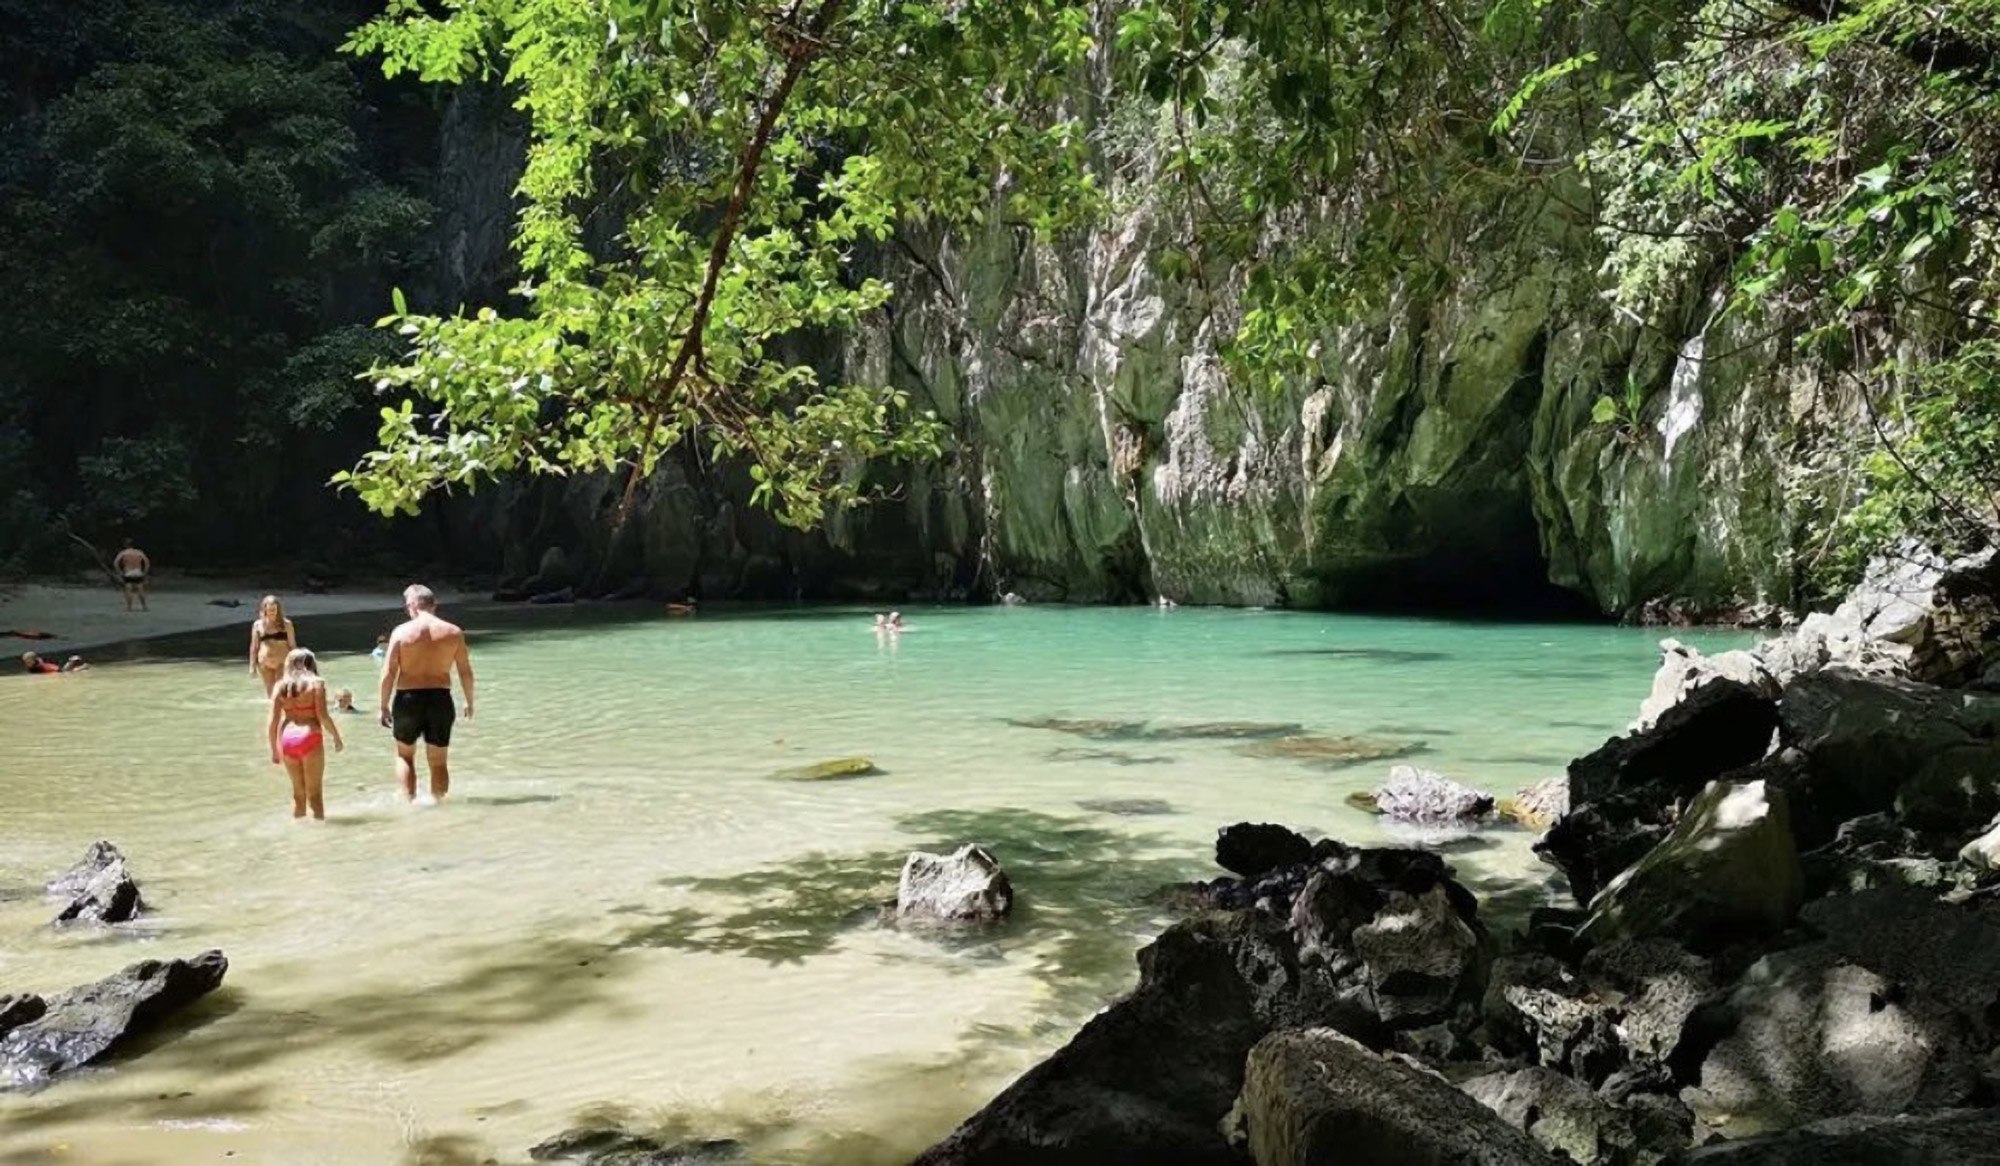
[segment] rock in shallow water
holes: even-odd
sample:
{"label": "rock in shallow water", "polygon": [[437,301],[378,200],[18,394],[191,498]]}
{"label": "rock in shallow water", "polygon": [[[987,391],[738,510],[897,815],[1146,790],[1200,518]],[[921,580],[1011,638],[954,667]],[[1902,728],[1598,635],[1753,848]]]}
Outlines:
{"label": "rock in shallow water", "polygon": [[58,924],[77,922],[110,924],[129,921],[146,909],[138,885],[131,875],[125,858],[115,845],[107,841],[92,843],[81,863],[48,884],[49,894],[71,899],[53,920]]}
{"label": "rock in shallow water", "polygon": [[221,950],[210,950],[190,960],[142,961],[100,981],[48,998],[43,1015],[0,1036],[0,1075],[16,1086],[39,1084],[57,1075],[101,1059],[130,1038],[150,1029],[219,986],[229,964]]}
{"label": "rock in shallow water", "polygon": [[1511,796],[1498,799],[1495,807],[1500,816],[1530,830],[1545,831],[1570,811],[1569,786],[1567,775],[1558,774],[1522,788]]}
{"label": "rock in shallow water", "polygon": [[834,780],[878,775],[883,772],[869,758],[851,757],[831,760],[811,765],[781,770],[775,776],[787,780],[810,781]]}
{"label": "rock in shallow water", "polygon": [[952,922],[991,922],[1003,919],[1011,912],[1013,898],[1010,880],[994,856],[982,847],[968,843],[947,856],[916,852],[909,854],[899,880],[895,912],[898,918]]}
{"label": "rock in shallow water", "polygon": [[1495,805],[1492,796],[1446,777],[1434,771],[1409,765],[1398,765],[1391,768],[1389,779],[1374,790],[1374,804],[1377,812],[1394,821],[1423,825],[1452,825],[1474,821],[1490,813]]}

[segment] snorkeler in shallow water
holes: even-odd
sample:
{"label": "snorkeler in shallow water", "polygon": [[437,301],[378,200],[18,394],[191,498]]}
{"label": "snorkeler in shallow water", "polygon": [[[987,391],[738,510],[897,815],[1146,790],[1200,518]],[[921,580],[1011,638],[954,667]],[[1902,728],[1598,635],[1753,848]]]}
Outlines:
{"label": "snorkeler in shallow water", "polygon": [[273,764],[283,764],[291,781],[294,819],[303,818],[309,811],[315,819],[324,819],[323,782],[325,763],[322,735],[331,736],[336,752],[345,748],[341,734],[327,707],[325,681],[318,675],[315,655],[308,649],[294,649],[285,657],[283,678],[273,687],[270,718],[267,730]]}

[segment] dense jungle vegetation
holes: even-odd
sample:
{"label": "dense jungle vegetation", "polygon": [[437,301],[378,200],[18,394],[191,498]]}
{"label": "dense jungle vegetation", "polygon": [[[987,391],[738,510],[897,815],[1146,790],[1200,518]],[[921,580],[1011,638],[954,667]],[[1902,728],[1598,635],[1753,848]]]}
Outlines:
{"label": "dense jungle vegetation", "polygon": [[[1815,576],[1837,581],[1878,548],[1911,532],[1956,550],[1988,544],[2000,526],[2000,168],[2000,0],[791,0],[393,0],[389,3],[132,0],[85,6],[4,0],[10,122],[0,160],[0,250],[10,290],[0,376],[0,530],[14,549],[60,521],[101,536],[139,519],[209,553],[265,553],[269,532],[296,522],[356,524],[355,497],[320,488],[331,474],[375,511],[411,513],[429,493],[501,473],[626,473],[625,513],[652,464],[682,443],[747,465],[761,502],[800,527],[871,494],[863,464],[929,456],[953,436],[886,385],[830,383],[785,355],[784,337],[850,325],[894,294],[863,259],[902,224],[1006,223],[1044,236],[1088,230],[1121,212],[1106,167],[1147,170],[1182,219],[1180,243],[1154,257],[1163,271],[1196,283],[1226,334],[1232,376],[1277,376],[1398,287],[1452,278],[1439,220],[1561,211],[1595,265],[1582,275],[1618,316],[1642,328],[1734,314],[1790,345],[1815,373],[1791,482],[1813,524],[1803,551]],[[512,301],[463,309],[424,294],[439,106],[454,86],[499,82],[520,102],[529,142],[515,241],[523,283]],[[1663,385],[1637,371],[1594,410],[1595,423],[1635,432]]]}

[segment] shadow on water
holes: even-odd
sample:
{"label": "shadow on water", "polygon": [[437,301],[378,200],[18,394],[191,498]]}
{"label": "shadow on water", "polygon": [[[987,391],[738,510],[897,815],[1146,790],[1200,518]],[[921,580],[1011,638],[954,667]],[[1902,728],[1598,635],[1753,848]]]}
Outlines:
{"label": "shadow on water", "polygon": [[1281,648],[1268,650],[1259,654],[1270,657],[1327,657],[1359,659],[1388,664],[1415,664],[1440,662],[1451,658],[1449,653],[1430,650],[1406,650],[1362,647],[1356,648],[1325,647],[1321,648]]}
{"label": "shadow on water", "polygon": [[[594,1010],[615,1010],[605,982],[621,970],[621,957],[599,945],[533,935],[507,943],[439,952],[439,963],[459,969],[438,984],[361,983],[347,993],[316,1001],[309,1009],[282,1009],[260,1002],[253,984],[228,984],[122,1051],[107,1067],[142,1059],[148,1079],[210,1080],[225,1075],[255,1076],[257,1070],[296,1051],[333,1044],[348,1045],[389,1063],[416,1067],[449,1058],[490,1040]],[[198,1089],[184,1094],[133,1097],[123,1090],[62,1097],[65,1082],[57,1081],[49,1099],[7,1115],[10,1129],[26,1130],[97,1121],[242,1119],[276,1107],[264,1085]],[[283,976],[283,969],[258,969],[259,978]]]}
{"label": "shadow on water", "polygon": [[666,879],[663,885],[716,901],[717,906],[625,907],[619,913],[641,916],[616,942],[617,948],[664,948],[739,955],[775,963],[798,962],[830,950],[852,931],[885,926],[876,908],[893,898],[898,874],[910,848],[943,851],[976,841],[992,851],[1007,869],[1018,896],[1010,920],[987,928],[903,927],[935,943],[945,970],[970,971],[984,963],[1028,960],[1059,1000],[1050,1015],[1067,1024],[1078,1009],[1129,987],[1133,952],[1167,917],[1143,901],[1161,885],[1205,873],[1207,866],[1178,843],[1108,829],[1082,819],[1016,809],[973,810],[940,810],[904,816],[897,825],[923,840],[909,847],[810,857],[728,876]]}
{"label": "shadow on water", "polygon": [[1048,760],[1054,762],[1104,762],[1123,767],[1172,764],[1177,760],[1173,757],[1161,755],[1139,755],[1111,749],[1071,748],[1058,748],[1052,750],[1046,755]]}

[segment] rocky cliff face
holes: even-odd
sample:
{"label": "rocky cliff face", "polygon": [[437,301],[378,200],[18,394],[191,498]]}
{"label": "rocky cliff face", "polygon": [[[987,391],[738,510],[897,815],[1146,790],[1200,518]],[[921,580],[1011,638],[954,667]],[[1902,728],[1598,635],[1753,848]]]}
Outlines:
{"label": "rocky cliff face", "polygon": [[[898,383],[952,424],[956,443],[941,462],[900,472],[886,501],[836,518],[822,536],[795,536],[745,508],[737,475],[685,459],[655,475],[638,534],[613,564],[617,576],[714,596],[1021,594],[1034,599],[1330,606],[1387,602],[1469,607],[1592,606],[1612,614],[1712,616],[1791,601],[1794,519],[1785,488],[1786,466],[1819,387],[1785,364],[1785,342],[1715,318],[1714,286],[1691,286],[1676,317],[1638,324],[1614,318],[1591,289],[1595,260],[1576,227],[1557,213],[1488,207],[1437,229],[1459,259],[1444,285],[1397,291],[1378,315],[1320,337],[1315,368],[1274,388],[1241,386],[1225,374],[1216,343],[1232,326],[1193,279],[1163,279],[1150,259],[1177,228],[1137,179],[1124,188],[1108,165],[1104,179],[1122,209],[1093,231],[1047,242],[1002,226],[971,237],[909,232],[876,259],[898,295],[876,324],[813,353],[831,377]],[[506,572],[524,575],[545,544],[600,554],[612,484],[586,481],[500,491],[504,505],[473,507],[470,525],[513,552]],[[1638,385],[1645,404],[1619,425],[1592,423],[1593,401]],[[1205,286],[1226,304],[1236,273],[1213,269]],[[476,241],[461,240],[455,254],[484,254]]]}

